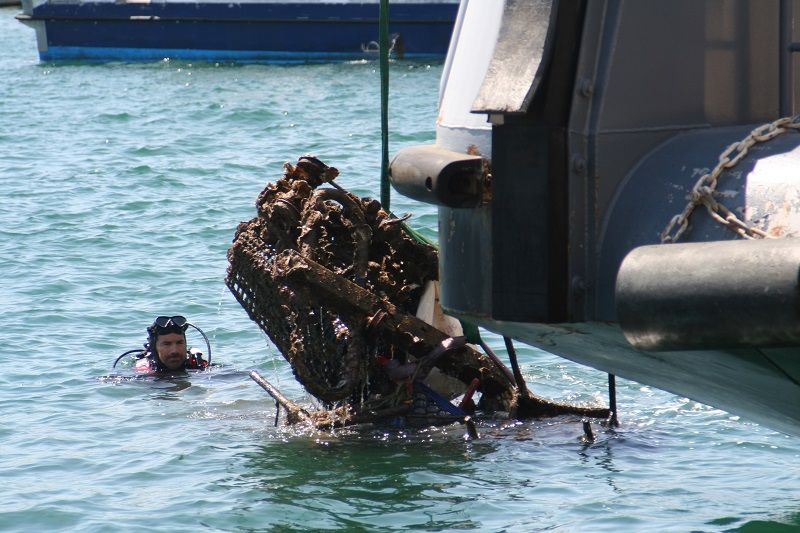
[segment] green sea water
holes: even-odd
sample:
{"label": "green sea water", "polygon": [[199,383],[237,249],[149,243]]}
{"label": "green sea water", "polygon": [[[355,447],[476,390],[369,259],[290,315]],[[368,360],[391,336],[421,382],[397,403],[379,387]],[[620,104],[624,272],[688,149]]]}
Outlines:
{"label": "green sea water", "polygon": [[[15,7],[0,9],[0,382],[0,531],[509,531],[748,531],[800,530],[800,442],[712,408],[622,379],[617,382],[621,427],[612,433],[596,425],[597,442],[582,445],[580,420],[563,418],[512,424],[481,421],[479,441],[466,441],[462,426],[413,430],[367,429],[320,433],[273,427],[275,404],[246,374],[255,368],[295,401],[312,404],[284,360],[223,285],[227,251],[238,223],[255,216],[255,198],[267,182],[281,176],[283,163],[310,152],[341,171],[340,183],[359,195],[379,197],[380,152],[379,72],[373,62],[293,66],[196,64],[169,61],[141,64],[40,64],[33,31],[14,20]],[[119,353],[143,345],[146,325],[158,314],[184,314],[209,335],[218,369],[183,379],[121,379],[110,367]],[[433,141],[441,64],[397,62],[391,65],[390,150]],[[539,394],[560,400],[605,403],[606,375],[522,345],[518,348],[528,385]],[[436,211],[393,194],[393,212],[414,212],[410,224],[432,238],[437,233]],[[489,344],[504,358],[503,340],[485,332]],[[202,337],[189,335],[193,344],[203,348]]]}

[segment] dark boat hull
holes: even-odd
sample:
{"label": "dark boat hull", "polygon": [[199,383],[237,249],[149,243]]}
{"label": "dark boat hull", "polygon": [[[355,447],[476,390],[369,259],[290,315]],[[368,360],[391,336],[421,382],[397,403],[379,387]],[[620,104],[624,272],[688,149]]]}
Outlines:
{"label": "dark boat hull", "polygon": [[[36,28],[40,59],[45,60],[97,60],[102,61],[159,60],[165,58],[217,61],[290,62],[344,60],[375,57],[377,51],[379,7],[377,3],[251,3],[183,2],[136,3],[84,2],[67,4],[46,2],[24,10],[18,19]],[[422,2],[394,4],[390,10],[390,33],[400,35],[394,51],[399,56],[410,58],[443,58],[447,50],[458,6],[452,3]]]}

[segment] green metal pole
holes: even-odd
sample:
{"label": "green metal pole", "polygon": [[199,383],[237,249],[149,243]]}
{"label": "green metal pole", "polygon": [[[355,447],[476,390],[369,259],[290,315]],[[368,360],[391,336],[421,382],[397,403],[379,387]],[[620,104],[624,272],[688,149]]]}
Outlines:
{"label": "green metal pole", "polygon": [[389,37],[388,33],[389,15],[389,0],[381,0],[380,4],[379,27],[379,44],[381,91],[381,146],[382,150],[381,173],[381,203],[384,209],[388,212],[390,208],[389,156],[388,137],[388,98],[389,76]]}

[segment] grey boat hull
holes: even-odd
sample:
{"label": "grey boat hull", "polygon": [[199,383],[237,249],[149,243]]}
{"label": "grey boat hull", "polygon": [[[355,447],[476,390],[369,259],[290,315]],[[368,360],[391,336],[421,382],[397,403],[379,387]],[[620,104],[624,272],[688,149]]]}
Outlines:
{"label": "grey boat hull", "polygon": [[[584,365],[699,401],[800,437],[800,289],[800,260],[793,266],[800,229],[800,135],[795,117],[800,115],[800,76],[796,75],[800,10],[795,2],[776,0],[675,0],[668,2],[637,2],[621,0],[507,0],[501,5],[463,0],[445,69],[435,148],[404,147],[392,167],[394,184],[404,195],[439,205],[441,303],[446,313]],[[635,277],[634,292],[619,292],[620,269],[633,252],[652,247],[669,254],[675,241],[706,249],[694,264],[662,271],[658,259]],[[789,266],[777,280],[770,249],[757,249],[750,263],[745,239],[731,229],[739,222],[746,236],[785,240],[789,251],[778,262]],[[675,292],[658,286],[656,300],[646,291],[661,279],[675,283]],[[669,231],[671,220],[684,213],[685,231]],[[716,245],[731,242],[730,254],[712,252]],[[477,154],[486,159],[483,169],[470,158]],[[736,160],[722,169],[724,153]],[[761,288],[769,297],[762,299],[752,290]],[[720,206],[713,217],[705,207]]]}
{"label": "grey boat hull", "polygon": [[[512,338],[575,362],[627,379],[652,386],[741,416],[787,434],[798,435],[798,421],[800,417],[800,357],[796,348],[754,348],[661,352],[648,352],[635,349],[628,342],[618,324],[597,322],[558,324],[536,324],[485,320],[478,317],[460,317],[498,334]],[[624,412],[619,415],[624,419]]]}

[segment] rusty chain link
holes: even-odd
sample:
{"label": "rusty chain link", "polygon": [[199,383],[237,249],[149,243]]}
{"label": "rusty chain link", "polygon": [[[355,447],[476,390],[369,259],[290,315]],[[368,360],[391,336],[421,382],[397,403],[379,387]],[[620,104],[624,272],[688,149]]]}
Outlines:
{"label": "rusty chain link", "polygon": [[796,121],[797,117],[783,117],[773,122],[757,127],[745,138],[728,146],[720,155],[717,164],[712,171],[701,176],[694,185],[689,196],[689,201],[683,211],[673,217],[660,235],[662,243],[676,242],[688,228],[690,217],[697,206],[704,205],[712,218],[746,239],[767,238],[772,237],[762,230],[741,220],[731,211],[715,199],[718,194],[716,190],[718,179],[723,172],[732,168],[748,155],[751,146],[768,141],[786,132],[800,129],[800,123]]}

